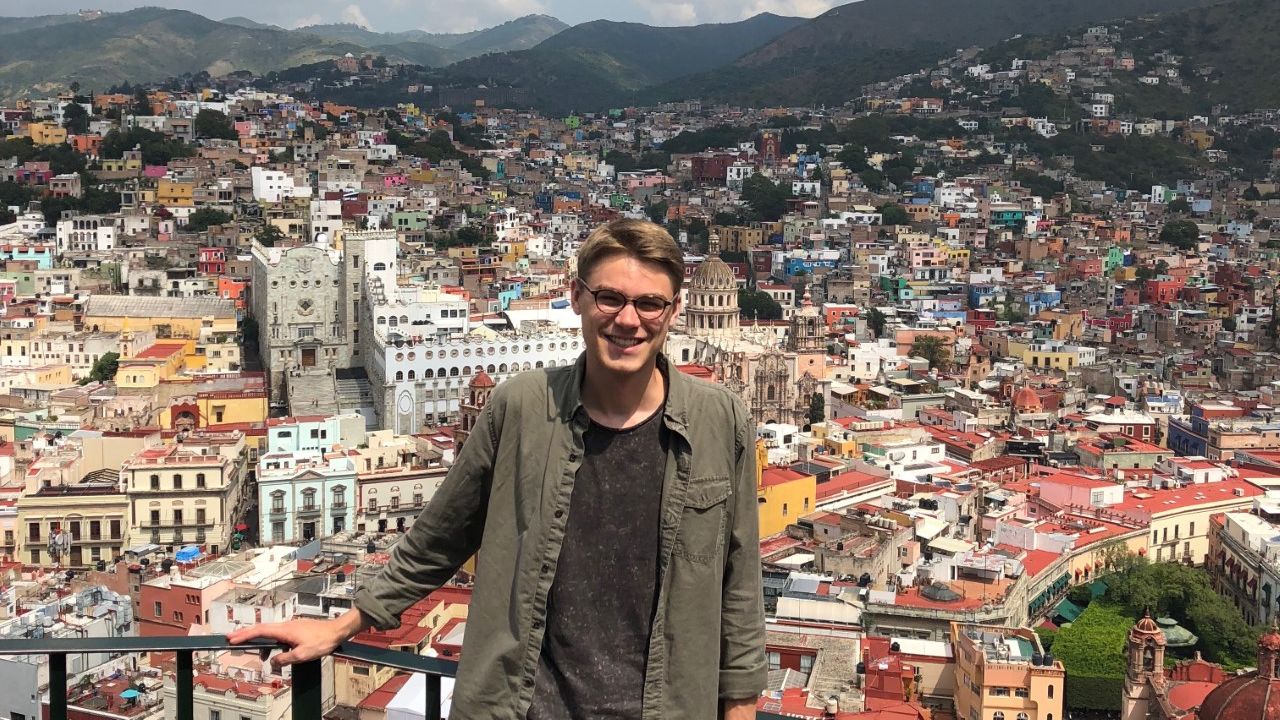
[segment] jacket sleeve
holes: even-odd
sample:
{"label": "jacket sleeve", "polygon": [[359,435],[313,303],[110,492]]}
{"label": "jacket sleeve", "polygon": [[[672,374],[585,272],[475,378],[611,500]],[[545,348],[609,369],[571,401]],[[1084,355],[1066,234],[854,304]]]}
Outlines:
{"label": "jacket sleeve", "polygon": [[492,470],[498,432],[494,415],[497,403],[491,400],[480,413],[475,426],[441,485],[406,534],[396,545],[386,566],[370,581],[358,588],[353,603],[378,630],[387,630],[400,626],[399,617],[405,610],[448,581],[462,564],[478,550],[482,538],[492,479]]}
{"label": "jacket sleeve", "polygon": [[722,610],[720,650],[719,697],[723,699],[743,699],[757,697],[766,687],[765,635],[758,523],[755,436],[753,425],[745,408],[736,400],[733,405],[736,416],[736,471],[734,492],[731,497],[730,517],[731,527],[728,543],[722,593]]}

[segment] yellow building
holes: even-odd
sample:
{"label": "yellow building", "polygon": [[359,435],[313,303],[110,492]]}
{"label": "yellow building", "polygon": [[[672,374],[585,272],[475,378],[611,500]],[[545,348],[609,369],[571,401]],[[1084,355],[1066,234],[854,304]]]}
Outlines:
{"label": "yellow building", "polygon": [[767,467],[767,452],[762,441],[757,441],[757,484],[760,536],[765,537],[780,533],[816,508],[816,477],[784,468]]}
{"label": "yellow building", "polygon": [[186,367],[185,359],[189,343],[194,348],[194,341],[175,340],[177,341],[159,341],[143,350],[133,357],[120,360],[115,380],[118,387],[122,389],[150,389],[181,374]]}
{"label": "yellow building", "polygon": [[28,134],[35,145],[56,145],[66,143],[68,135],[67,130],[53,122],[33,122],[28,125]]}
{"label": "yellow building", "polygon": [[268,400],[264,378],[259,374],[255,375],[197,379],[192,376],[183,376],[162,385],[158,392],[169,399],[162,402],[158,420],[161,427],[181,430],[227,426],[259,425],[265,422],[268,415]]}
{"label": "yellow building", "polygon": [[1037,635],[1029,629],[964,624],[952,622],[950,635],[955,665],[956,684],[954,696],[955,717],[961,720],[1064,720],[1063,707],[1065,672],[1061,663],[1055,659],[1046,664],[1043,660],[1044,652]]}
{"label": "yellow building", "polygon": [[165,179],[160,179],[157,184],[156,193],[156,202],[166,207],[194,207],[194,184],[181,182]]}
{"label": "yellow building", "polygon": [[82,325],[89,331],[118,332],[136,329],[150,329],[161,339],[175,338],[196,339],[210,335],[234,334],[238,327],[234,300],[210,297],[175,298],[166,297],[94,295],[85,304]]}

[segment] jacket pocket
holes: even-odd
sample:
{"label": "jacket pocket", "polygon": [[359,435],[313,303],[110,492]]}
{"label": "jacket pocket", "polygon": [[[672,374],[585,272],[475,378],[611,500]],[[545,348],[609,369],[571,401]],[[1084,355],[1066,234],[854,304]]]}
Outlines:
{"label": "jacket pocket", "polygon": [[712,564],[723,549],[727,500],[730,495],[731,487],[728,477],[693,478],[689,484],[675,547],[676,554],[689,561],[702,564]]}

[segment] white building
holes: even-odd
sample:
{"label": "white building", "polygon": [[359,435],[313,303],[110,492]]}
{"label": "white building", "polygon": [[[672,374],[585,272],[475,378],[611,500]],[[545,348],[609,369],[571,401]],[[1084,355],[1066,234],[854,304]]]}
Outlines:
{"label": "white building", "polygon": [[59,220],[56,226],[56,246],[59,254],[70,252],[107,252],[113,250],[115,246],[118,218],[96,215],[77,215],[67,219]]}
{"label": "white building", "polygon": [[312,194],[312,188],[308,185],[298,183],[293,176],[281,171],[268,169],[260,166],[253,166],[251,170],[251,177],[254,200],[275,203],[282,203],[285,199],[298,198],[309,198]]}

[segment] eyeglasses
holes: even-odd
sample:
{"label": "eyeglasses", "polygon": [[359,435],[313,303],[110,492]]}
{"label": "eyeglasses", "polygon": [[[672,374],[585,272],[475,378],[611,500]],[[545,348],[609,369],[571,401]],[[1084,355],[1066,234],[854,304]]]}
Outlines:
{"label": "eyeglasses", "polygon": [[627,304],[632,304],[640,318],[648,320],[655,320],[661,317],[674,302],[658,295],[645,295],[635,298],[630,298],[616,291],[609,289],[592,289],[580,280],[579,284],[592,296],[597,309],[606,314],[613,315],[620,313]]}

